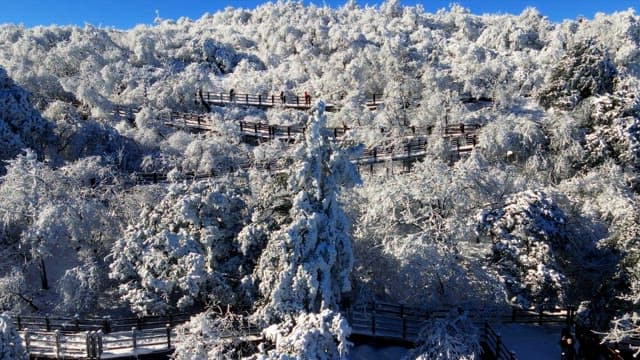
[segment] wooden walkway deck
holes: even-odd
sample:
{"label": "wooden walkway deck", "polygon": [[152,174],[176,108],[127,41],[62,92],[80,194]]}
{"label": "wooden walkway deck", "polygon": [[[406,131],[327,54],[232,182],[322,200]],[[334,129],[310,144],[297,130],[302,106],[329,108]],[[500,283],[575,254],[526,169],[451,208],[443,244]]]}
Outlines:
{"label": "wooden walkway deck", "polygon": [[[313,108],[315,99],[311,96],[283,94],[276,95],[272,94],[253,94],[224,92],[200,91],[196,92],[196,101],[202,102],[208,106],[212,105],[219,106],[247,106],[265,108],[277,108],[301,110],[309,110]],[[373,94],[371,98],[366,100],[364,105],[370,109],[375,109],[380,105],[384,105],[383,94]],[[332,103],[325,103],[325,110],[329,112],[338,111],[342,106]]]}
{"label": "wooden walkway deck", "polygon": [[[26,348],[32,358],[101,359],[132,358],[139,356],[165,355],[174,351],[177,340],[175,326],[188,321],[191,314],[177,314],[169,316],[155,316],[136,318],[108,319],[81,319],[75,318],[19,316],[14,319]],[[427,310],[396,304],[378,302],[355,305],[343,310],[352,328],[351,340],[358,342],[389,343],[411,347],[415,346],[419,333],[427,320],[434,319],[444,319],[453,309]],[[507,349],[499,335],[489,323],[509,322],[522,323],[572,323],[574,314],[573,309],[561,309],[554,311],[541,311],[514,309],[510,311],[488,313],[481,310],[467,310],[468,318],[477,325],[481,334],[481,342],[487,359],[515,360],[514,354]],[[240,340],[250,342],[263,341],[262,330],[244,320],[236,327],[242,335]]]}
{"label": "wooden walkway deck", "polygon": [[[51,317],[33,317],[23,316],[14,318],[24,345],[31,358],[44,359],[125,359],[145,357],[154,358],[163,357],[173,352],[178,341],[175,326],[185,323],[190,319],[190,314],[176,314],[178,315],[114,319],[86,319]],[[243,334],[240,340],[249,342],[262,341],[262,331],[247,321],[243,321],[236,326],[237,332]],[[229,342],[237,335],[228,334]],[[133,326],[126,328],[133,323],[140,326]]]}

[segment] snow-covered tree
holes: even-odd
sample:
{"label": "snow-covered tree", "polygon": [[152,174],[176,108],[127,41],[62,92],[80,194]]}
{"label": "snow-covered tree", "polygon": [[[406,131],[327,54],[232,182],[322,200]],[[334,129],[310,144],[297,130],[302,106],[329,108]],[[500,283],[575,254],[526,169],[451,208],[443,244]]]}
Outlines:
{"label": "snow-covered tree", "polygon": [[293,197],[290,211],[291,223],[283,229],[272,234],[260,259],[255,275],[267,304],[260,311],[268,322],[288,319],[302,312],[317,313],[325,309],[336,310],[343,293],[348,293],[351,289],[350,274],[353,264],[350,234],[350,223],[338,200],[340,186],[348,186],[359,182],[359,175],[345,153],[328,142],[321,132],[325,125],[324,102],[316,104],[316,116],[309,121],[304,140],[296,151],[297,162],[289,180],[288,188]]}
{"label": "snow-covered tree", "polygon": [[451,360],[455,359],[468,360],[472,360],[481,358],[481,351],[479,335],[477,330],[464,312],[456,314],[449,314],[446,318],[427,321],[420,332],[418,340],[418,346],[408,354],[407,359],[425,360],[429,359],[444,360]]}
{"label": "snow-covered tree", "polygon": [[28,359],[29,357],[22,344],[22,340],[19,335],[15,327],[11,318],[8,314],[0,314],[0,359],[7,360],[19,360]]}
{"label": "snow-covered tree", "polygon": [[545,87],[540,90],[538,97],[541,105],[546,108],[553,106],[562,109],[572,109],[582,100],[592,96],[607,94],[613,92],[617,71],[606,50],[601,47],[595,40],[579,42],[568,45],[568,50],[561,60],[555,65],[550,74]]}
{"label": "snow-covered tree", "polygon": [[541,191],[527,191],[509,196],[502,207],[489,210],[483,210],[478,217],[478,230],[480,234],[489,236],[493,243],[491,261],[498,269],[509,292],[513,303],[528,308],[532,306],[546,308],[564,305],[566,278],[558,262],[556,253],[570,242],[566,235],[564,228],[567,221],[565,214],[554,202],[552,197]]}
{"label": "snow-covered tree", "polygon": [[246,211],[242,193],[228,183],[203,181],[191,185],[173,184],[169,186],[169,191],[157,206],[145,208],[139,216],[141,221],[132,223],[126,231],[124,237],[115,243],[109,256],[110,266],[109,277],[119,282],[119,292],[122,300],[128,302],[134,312],[142,314],[161,314],[177,309],[183,310],[208,304],[236,305],[238,300],[233,288],[234,278],[242,277],[242,263],[234,239],[245,221]]}
{"label": "snow-covered tree", "polygon": [[229,312],[208,310],[192,317],[188,323],[181,325],[177,330],[176,347],[174,358],[178,360],[196,360],[238,358],[255,353],[257,349],[249,342],[242,338],[246,335],[246,322],[242,316]]}
{"label": "snow-covered tree", "polygon": [[276,359],[280,360],[289,359],[317,359],[322,360],[345,359],[352,344],[347,339],[351,332],[348,322],[340,313],[324,308],[320,313],[301,313],[296,317],[281,323],[273,325],[264,330],[266,338],[275,344],[275,348],[262,356],[258,356],[259,359]]}
{"label": "snow-covered tree", "polygon": [[35,149],[42,158],[49,144],[53,142],[53,127],[51,123],[43,118],[31,104],[31,96],[27,91],[16,84],[9,76],[4,68],[0,66],[0,159],[5,160],[10,159],[19,154],[25,147]]}

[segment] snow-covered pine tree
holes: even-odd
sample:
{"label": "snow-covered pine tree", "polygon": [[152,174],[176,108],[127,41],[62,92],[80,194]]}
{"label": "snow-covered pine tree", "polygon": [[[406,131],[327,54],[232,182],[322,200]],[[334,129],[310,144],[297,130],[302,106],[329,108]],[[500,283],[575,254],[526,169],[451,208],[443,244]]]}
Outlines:
{"label": "snow-covered pine tree", "polygon": [[[338,314],[341,298],[352,290],[350,277],[353,264],[353,255],[350,236],[351,224],[338,199],[341,186],[350,186],[360,182],[359,174],[343,150],[323,136],[322,131],[326,124],[323,100],[316,104],[316,116],[308,121],[304,139],[295,151],[296,161],[288,183],[288,189],[293,197],[289,214],[291,223],[272,233],[261,256],[254,273],[264,305],[257,309],[256,316],[265,323],[273,324],[268,330],[275,340],[276,349],[269,355],[273,357],[286,356],[297,358],[335,358],[345,356],[347,345],[345,332],[348,327],[345,319]],[[299,343],[310,336],[324,338],[313,347],[286,345]]]}
{"label": "snow-covered pine tree", "polygon": [[340,186],[349,186],[360,182],[357,171],[346,155],[321,134],[326,122],[324,104],[321,100],[316,106],[316,116],[308,122],[304,140],[296,150],[297,161],[289,181],[289,190],[293,196],[293,202],[290,210],[291,224],[271,236],[255,273],[261,291],[266,301],[265,307],[260,310],[267,322],[289,319],[301,312],[317,313],[324,309],[337,310],[342,294],[351,291],[350,274],[353,262],[350,234],[351,225],[338,200]]}
{"label": "snow-covered pine tree", "polygon": [[554,107],[561,109],[573,109],[582,100],[592,96],[607,94],[613,91],[617,73],[615,65],[611,60],[606,49],[594,40],[580,42],[579,41],[569,45],[566,53],[553,68],[545,85],[538,94],[539,103],[545,108]]}
{"label": "snow-covered pine tree", "polygon": [[502,207],[490,210],[483,210],[478,217],[478,232],[482,235],[490,236],[493,242],[491,261],[497,268],[510,294],[512,303],[524,307],[549,308],[564,305],[566,280],[556,257],[556,252],[564,246],[567,239],[563,229],[567,221],[565,214],[554,202],[552,197],[541,191],[528,190],[508,197]]}

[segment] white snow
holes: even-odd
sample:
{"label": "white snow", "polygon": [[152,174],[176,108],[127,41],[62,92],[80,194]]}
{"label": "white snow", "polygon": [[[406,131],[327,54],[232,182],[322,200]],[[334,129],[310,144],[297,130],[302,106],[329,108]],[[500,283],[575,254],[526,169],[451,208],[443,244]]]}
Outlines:
{"label": "white snow", "polygon": [[502,336],[504,343],[509,350],[514,352],[518,360],[537,360],[556,359],[560,358],[560,348],[559,343],[561,331],[563,327],[562,325],[552,325],[546,324],[542,325],[532,324],[520,324],[515,323],[511,324],[495,324],[494,326],[497,333]]}

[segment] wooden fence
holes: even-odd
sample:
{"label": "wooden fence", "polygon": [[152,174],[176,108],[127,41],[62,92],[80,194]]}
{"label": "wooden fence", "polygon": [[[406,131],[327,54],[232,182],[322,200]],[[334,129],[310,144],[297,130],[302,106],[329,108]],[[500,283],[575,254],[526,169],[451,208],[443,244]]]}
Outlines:
{"label": "wooden fence", "polygon": [[128,330],[135,326],[139,330],[144,329],[161,327],[168,323],[171,326],[186,322],[194,314],[182,313],[165,316],[157,316],[129,317],[113,319],[108,317],[100,318],[76,318],[48,316],[41,317],[31,316],[17,316],[14,318],[15,324],[20,331],[26,329],[36,329],[50,332],[56,330],[63,332],[73,332],[101,330],[105,334],[115,331],[119,331]]}
{"label": "wooden fence", "polygon": [[175,330],[167,324],[166,328],[139,330],[134,327],[129,331],[114,332],[106,334],[100,330],[75,333],[64,333],[57,330],[52,332],[25,330],[20,332],[26,350],[32,358],[98,359],[103,358],[114,358],[135,356],[139,354],[146,354],[172,351],[175,346]]}
{"label": "wooden fence", "polygon": [[[196,101],[201,101],[213,105],[237,105],[263,107],[278,107],[291,108],[305,110],[312,108],[314,99],[310,96],[306,97],[304,96],[285,94],[278,95],[272,94],[251,94],[241,93],[223,92],[204,91],[198,90],[196,94]],[[383,94],[372,94],[365,102],[365,106],[371,109],[375,109],[380,105],[384,104]],[[328,103],[324,105],[326,111],[334,111],[340,108],[338,105]]]}
{"label": "wooden fence", "polygon": [[517,360],[515,353],[507,349],[502,340],[501,335],[499,335],[487,321],[485,321],[482,329],[481,336],[481,343],[485,354],[490,354],[492,359],[501,360]]}
{"label": "wooden fence", "polygon": [[[347,310],[347,316],[352,327],[352,334],[356,337],[372,338],[398,342],[405,344],[414,344],[424,323],[431,319],[445,319],[453,309],[442,309],[430,310],[396,304],[379,302],[356,305]],[[466,309],[469,320],[481,326],[481,340],[485,352],[489,352],[493,358],[501,360],[516,360],[515,355],[507,349],[500,335],[490,326],[489,322],[497,323],[550,324],[566,325],[572,324],[575,316],[575,308],[570,307],[565,309],[558,309],[541,311],[533,309],[518,309],[514,308],[509,311],[486,311],[482,309]]]}
{"label": "wooden fence", "polygon": [[[38,318],[21,316],[21,320],[29,319],[33,328],[24,328],[19,331],[26,350],[32,358],[98,359],[103,358],[129,358],[144,354],[155,354],[173,352],[177,341],[175,329],[176,325],[188,321],[187,313],[163,317],[159,316],[140,318],[108,319],[108,325],[104,322],[98,326],[97,319],[78,319],[72,329],[95,327],[91,330],[68,332],[71,328],[65,327],[63,332],[59,329],[51,330],[56,326],[56,322],[51,320],[63,318]],[[243,341],[255,341],[262,338],[261,329],[244,319],[236,324],[234,334],[222,335],[230,338],[242,334]],[[123,327],[136,322],[141,324],[142,328],[134,326],[127,329]],[[50,330],[37,327],[48,324]],[[173,323],[165,323],[161,320],[173,321]],[[63,327],[62,322],[58,326]],[[110,331],[103,331],[105,328]]]}
{"label": "wooden fence", "polygon": [[[207,104],[220,105],[238,105],[262,107],[271,107],[280,106],[286,108],[291,108],[305,110],[312,108],[313,98],[309,97],[294,95],[282,95],[284,96],[276,95],[253,94],[224,92],[216,92],[206,91],[197,93],[198,100],[206,102]],[[326,104],[324,108],[328,111],[334,110],[335,106],[331,104]]]}

